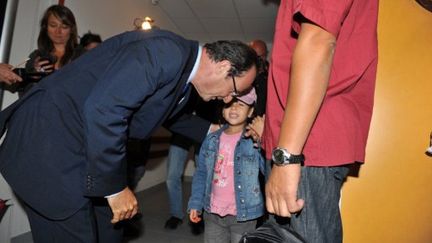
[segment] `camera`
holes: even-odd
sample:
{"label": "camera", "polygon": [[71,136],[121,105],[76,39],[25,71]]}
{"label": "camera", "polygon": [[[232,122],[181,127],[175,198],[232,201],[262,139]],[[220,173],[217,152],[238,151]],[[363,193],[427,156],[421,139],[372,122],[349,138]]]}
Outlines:
{"label": "camera", "polygon": [[[38,72],[41,74],[42,74],[47,71],[53,71],[51,67],[51,69],[46,69],[45,67],[50,65],[54,65],[56,63],[57,59],[57,57],[46,52],[41,51],[37,51],[31,58],[26,66],[27,70],[27,72]],[[43,70],[36,70],[34,67],[36,63],[37,62],[41,62],[43,61],[47,61],[49,62],[41,66],[41,69]],[[45,74],[41,76],[45,76],[48,74]]]}
{"label": "camera", "polygon": [[15,86],[10,88],[12,92],[16,91],[21,92],[28,90],[32,85],[40,81],[40,79],[46,76],[46,74],[44,73],[33,72],[29,71],[25,68],[17,68],[13,69],[13,72],[22,78],[22,82],[16,83],[12,85]]}
{"label": "camera", "polygon": [[[45,52],[40,51],[36,51],[30,56],[30,60],[27,63],[25,68],[17,68],[13,69],[13,72],[22,78],[23,82],[18,82],[14,84],[9,86],[8,89],[12,92],[19,92],[22,94],[28,90],[35,84],[45,77],[52,73],[53,68],[48,69],[48,67],[45,69],[44,67],[55,64],[57,60],[56,56],[50,54]],[[49,61],[36,70],[34,66],[36,63],[42,61]]]}
{"label": "camera", "polygon": [[44,61],[49,61],[49,63],[44,65],[51,65],[55,64],[57,60],[56,56],[54,56],[50,54],[41,54],[39,57],[39,62]]}

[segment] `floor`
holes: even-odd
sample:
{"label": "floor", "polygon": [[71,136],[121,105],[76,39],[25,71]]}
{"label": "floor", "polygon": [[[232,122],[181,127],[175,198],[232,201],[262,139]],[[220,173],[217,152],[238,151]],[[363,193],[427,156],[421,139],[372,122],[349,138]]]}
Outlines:
{"label": "floor", "polygon": [[[132,239],[125,239],[124,243],[139,243],[143,242],[154,243],[194,243],[203,242],[203,234],[197,236],[192,234],[188,223],[188,219],[186,218],[181,226],[175,230],[168,230],[164,229],[165,221],[170,217],[169,212],[168,199],[165,184],[160,184],[149,189],[143,191],[137,194],[138,199],[143,217],[142,218],[142,233],[138,238]],[[186,209],[188,198],[189,198],[191,185],[190,178],[186,178],[183,184],[183,205]]]}
{"label": "floor", "polygon": [[[124,243],[140,243],[144,242],[149,243],[194,243],[203,242],[203,234],[197,236],[192,234],[186,218],[182,225],[175,230],[168,230],[164,229],[165,221],[170,217],[169,212],[168,199],[165,184],[160,184],[136,194],[139,202],[142,215],[140,231],[139,237],[129,238],[125,238]],[[184,191],[183,206],[186,207],[190,192],[191,182],[190,178],[186,178],[183,187]],[[12,243],[33,243],[30,233],[13,238]]]}

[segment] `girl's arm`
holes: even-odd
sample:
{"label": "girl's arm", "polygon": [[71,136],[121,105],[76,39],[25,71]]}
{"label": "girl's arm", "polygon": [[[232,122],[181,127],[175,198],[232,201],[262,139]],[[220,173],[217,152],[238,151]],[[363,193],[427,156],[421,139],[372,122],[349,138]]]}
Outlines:
{"label": "girl's arm", "polygon": [[192,185],[192,190],[188,205],[188,212],[189,210],[192,214],[192,210],[200,211],[203,207],[203,203],[206,186],[207,170],[205,162],[204,152],[209,143],[207,137],[203,142],[198,158],[196,170],[193,176]]}
{"label": "girl's arm", "polygon": [[265,164],[266,162],[263,151],[260,147],[258,148],[256,148],[256,152],[258,159],[260,172],[265,176],[266,174],[266,168]]}

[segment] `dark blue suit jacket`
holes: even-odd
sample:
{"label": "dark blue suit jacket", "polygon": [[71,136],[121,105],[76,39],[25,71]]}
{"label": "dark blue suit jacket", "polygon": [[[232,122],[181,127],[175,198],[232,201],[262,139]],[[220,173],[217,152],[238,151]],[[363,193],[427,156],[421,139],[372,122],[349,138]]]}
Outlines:
{"label": "dark blue suit jacket", "polygon": [[0,150],[0,168],[1,172],[12,188],[26,203],[46,217],[53,219],[62,219],[71,215],[84,205],[89,197],[101,197],[121,191],[126,187],[126,174],[125,145],[128,137],[146,138],[157,128],[174,116],[176,122],[169,122],[170,126],[175,132],[194,137],[198,141],[204,139],[209,126],[208,122],[188,116],[184,117],[178,116],[185,101],[179,104],[181,97],[188,94],[183,91],[197,57],[198,42],[187,40],[167,31],[153,31],[149,32],[135,31],[121,34],[106,41],[101,45],[44,79],[22,98],[0,113],[0,129],[2,135],[7,127],[7,134]]}

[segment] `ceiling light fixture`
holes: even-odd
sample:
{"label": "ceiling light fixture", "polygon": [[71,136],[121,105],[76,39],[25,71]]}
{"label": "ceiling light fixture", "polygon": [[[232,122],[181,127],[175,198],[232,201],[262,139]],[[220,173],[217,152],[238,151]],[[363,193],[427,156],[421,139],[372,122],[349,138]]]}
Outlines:
{"label": "ceiling light fixture", "polygon": [[151,30],[154,22],[154,20],[148,16],[143,19],[144,18],[135,18],[134,23],[133,22],[135,29]]}

